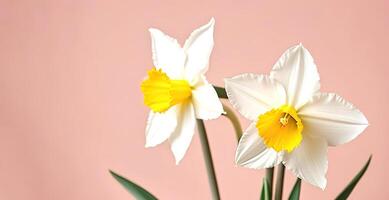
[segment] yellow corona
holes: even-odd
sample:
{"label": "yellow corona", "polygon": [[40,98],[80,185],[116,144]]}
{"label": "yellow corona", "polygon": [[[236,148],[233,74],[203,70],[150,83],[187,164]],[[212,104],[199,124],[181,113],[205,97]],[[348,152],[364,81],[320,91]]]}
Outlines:
{"label": "yellow corona", "polygon": [[256,126],[258,130],[259,134],[262,138],[264,142],[267,147],[272,148],[277,152],[285,150],[290,152],[300,144],[302,139],[302,135],[303,125],[295,109],[292,106],[284,105],[276,109],[273,109],[259,116]]}
{"label": "yellow corona", "polygon": [[141,90],[144,96],[144,102],[152,111],[160,113],[164,112],[174,105],[187,101],[191,96],[192,90],[189,84],[186,80],[172,80],[160,69],[158,70],[154,68],[148,71],[148,77],[142,82],[141,86]]}

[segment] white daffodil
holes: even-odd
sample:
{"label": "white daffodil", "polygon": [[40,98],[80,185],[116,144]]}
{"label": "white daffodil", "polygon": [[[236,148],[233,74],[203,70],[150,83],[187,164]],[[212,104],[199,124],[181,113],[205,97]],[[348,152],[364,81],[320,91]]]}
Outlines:
{"label": "white daffodil", "polygon": [[144,95],[144,102],[151,110],[148,119],[146,130],[146,147],[153,147],[167,140],[169,141],[177,164],[184,156],[191,142],[196,124],[196,118],[205,120],[218,118],[223,112],[223,107],[212,85],[207,82],[204,75],[208,69],[210,56],[213,48],[214,19],[212,18],[209,23],[192,32],[182,49],[176,40],[168,36],[161,31],[153,28],[149,29],[152,40],[152,49],[154,68],[148,71],[148,77],[141,83],[141,89]]}
{"label": "white daffodil", "polygon": [[327,147],[339,145],[350,141],[357,137],[369,124],[363,113],[337,94],[329,93],[320,93],[319,75],[311,54],[300,44],[289,49],[283,54],[274,66],[269,76],[265,75],[244,74],[225,80],[225,86],[230,102],[243,116],[253,121],[245,131],[239,143],[236,153],[236,164],[243,166],[256,169],[273,167],[281,162],[298,177],[314,185],[324,189],[327,181],[325,176],[328,164],[327,157]]}

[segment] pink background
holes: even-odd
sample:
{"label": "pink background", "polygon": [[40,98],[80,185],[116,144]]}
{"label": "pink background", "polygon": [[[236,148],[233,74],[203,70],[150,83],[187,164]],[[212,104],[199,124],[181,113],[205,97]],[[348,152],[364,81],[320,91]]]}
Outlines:
{"label": "pink background", "polygon": [[[177,38],[182,43],[192,30],[205,23],[213,16],[216,20],[215,46],[207,79],[211,82],[222,86],[223,78],[246,72],[267,73],[284,50],[301,41],[312,53],[319,68],[323,91],[335,91],[351,101],[365,113],[371,125],[361,136],[351,143],[329,150],[328,186],[324,192],[303,182],[302,199],[332,199],[362,166],[370,154],[374,155],[370,169],[352,194],[352,199],[383,199],[389,195],[387,184],[389,164],[388,156],[389,125],[388,121],[389,105],[388,63],[389,29],[388,1],[382,0],[368,1],[314,1],[309,0],[281,1],[200,1],[185,2],[181,0],[159,1],[94,1],[90,0],[28,1],[0,0],[0,199],[66,200],[71,199],[133,199],[130,195],[109,176],[108,169],[113,169],[137,182],[162,199],[210,199],[209,190],[198,135],[196,134],[188,153],[180,165],[176,166],[167,143],[152,149],[145,149],[144,127],[148,110],[143,104],[139,84],[148,69],[152,68],[149,27],[157,27]],[[222,199],[258,199],[261,181],[264,172],[235,167],[233,162],[236,142],[232,127],[225,118],[206,122]],[[287,195],[295,179],[288,171],[285,190]],[[244,127],[249,123],[243,120]]]}

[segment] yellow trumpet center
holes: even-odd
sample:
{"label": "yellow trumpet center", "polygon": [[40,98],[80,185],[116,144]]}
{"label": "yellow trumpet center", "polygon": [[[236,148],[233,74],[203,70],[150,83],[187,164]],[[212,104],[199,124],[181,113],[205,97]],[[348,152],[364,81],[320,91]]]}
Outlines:
{"label": "yellow trumpet center", "polygon": [[258,130],[260,136],[263,140],[265,145],[270,148],[272,148],[277,152],[285,150],[290,152],[300,144],[302,139],[302,135],[303,125],[295,109],[291,106],[287,105],[284,105],[276,109],[273,109],[259,116],[256,126]]}
{"label": "yellow trumpet center", "polygon": [[172,80],[160,69],[158,70],[154,68],[148,71],[148,77],[141,84],[141,90],[144,95],[144,102],[152,111],[157,112],[163,112],[167,110],[174,105],[181,103],[187,100],[191,97],[192,90],[189,84],[186,80]]}

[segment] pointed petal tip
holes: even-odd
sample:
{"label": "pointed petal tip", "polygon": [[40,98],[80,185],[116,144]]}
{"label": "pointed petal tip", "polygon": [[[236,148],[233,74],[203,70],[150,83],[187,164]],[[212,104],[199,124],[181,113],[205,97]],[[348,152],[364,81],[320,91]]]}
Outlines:
{"label": "pointed petal tip", "polygon": [[171,150],[172,151],[175,162],[176,167],[177,166],[177,164],[178,166],[181,161],[183,157],[184,156],[180,156],[178,152],[174,150],[173,151],[173,146],[170,146]]}
{"label": "pointed petal tip", "polygon": [[325,176],[323,182],[321,183],[317,183],[311,182],[307,180],[301,176],[296,175],[293,169],[288,168],[284,163],[284,161],[282,162],[286,167],[286,169],[291,170],[296,177],[301,179],[301,180],[306,182],[314,186],[320,188],[323,192],[326,188],[327,184],[327,179]]}
{"label": "pointed petal tip", "polygon": [[156,37],[160,35],[164,35],[164,36],[166,35],[167,36],[163,31],[157,28],[150,27],[148,30],[151,35],[151,36]]}
{"label": "pointed petal tip", "polygon": [[182,159],[183,158],[178,158],[175,156],[174,155],[175,159],[175,163],[177,167],[180,163]]}
{"label": "pointed petal tip", "polygon": [[288,50],[304,50],[302,51],[307,50],[304,46],[303,43],[299,42],[299,43],[295,45],[290,47]]}
{"label": "pointed petal tip", "polygon": [[[214,27],[215,21],[214,17],[210,17],[212,18],[208,21],[209,22],[199,28],[200,29],[209,29],[209,28],[213,29]],[[199,30],[197,29],[193,31]]]}
{"label": "pointed petal tip", "polygon": [[215,24],[215,20],[214,17],[211,17],[209,21],[201,27],[206,27],[213,26]]}
{"label": "pointed petal tip", "polygon": [[240,161],[238,155],[236,155],[234,160],[234,164],[237,166],[240,166]]}
{"label": "pointed petal tip", "polygon": [[238,167],[251,168],[247,166],[239,160],[235,160],[234,163],[235,167]]}
{"label": "pointed petal tip", "polygon": [[306,51],[306,49],[302,43],[300,41],[298,44],[294,46],[296,49],[304,51],[305,49]]}
{"label": "pointed petal tip", "polygon": [[155,38],[161,35],[165,35],[164,32],[156,28],[150,27],[148,30],[152,38]]}
{"label": "pointed petal tip", "polygon": [[241,167],[241,165],[237,164],[235,160],[234,165],[236,167]]}
{"label": "pointed petal tip", "polygon": [[209,28],[213,30],[211,31],[213,31],[215,23],[215,19],[212,17],[207,24],[206,23],[203,27],[207,29]]}
{"label": "pointed petal tip", "polygon": [[210,21],[208,22],[211,23],[213,26],[215,22],[215,21],[214,17],[211,17]]}
{"label": "pointed petal tip", "polygon": [[327,183],[327,179],[325,179],[324,183],[320,185],[318,185],[319,188],[324,191],[326,187]]}
{"label": "pointed petal tip", "polygon": [[[242,166],[241,158],[242,156],[241,157],[241,152],[237,150],[235,154],[234,163],[236,166]],[[240,144],[238,142],[238,148]]]}

